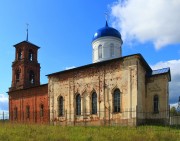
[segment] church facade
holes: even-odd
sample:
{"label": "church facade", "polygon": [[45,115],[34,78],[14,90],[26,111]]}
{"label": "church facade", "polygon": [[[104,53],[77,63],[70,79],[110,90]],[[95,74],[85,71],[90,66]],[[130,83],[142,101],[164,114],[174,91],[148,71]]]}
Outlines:
{"label": "church facade", "polygon": [[84,124],[95,125],[115,124],[132,125],[136,125],[145,123],[148,121],[152,120],[164,123],[168,122],[169,115],[168,94],[168,82],[170,79],[169,68],[158,70],[158,74],[156,71],[152,71],[146,62],[140,54],[136,54],[132,55],[92,64],[73,69],[55,73],[48,75],[49,80],[48,87],[48,93],[50,100],[50,121],[61,124],[80,125]]}
{"label": "church facade", "polygon": [[[27,41],[25,41],[15,46],[16,50],[16,58],[12,65],[13,71],[13,77],[12,86],[9,91],[9,96],[10,120],[13,121],[41,123],[46,123],[62,125],[126,125],[131,125],[135,126],[149,122],[168,123],[169,117],[169,83],[171,80],[170,68],[164,68],[157,70],[152,70],[141,54],[134,54],[126,56],[122,56],[122,46],[123,42],[119,31],[107,25],[107,21],[105,27],[98,30],[95,33],[92,41],[93,63],[88,65],[53,73],[48,75],[48,84],[40,85],[39,78],[40,65],[37,61],[37,53],[38,47]],[[24,54],[28,54],[24,62],[20,59]],[[25,53],[18,53],[20,47]],[[31,46],[33,46],[33,55],[31,55]],[[20,82],[20,77],[23,80]]]}
{"label": "church facade", "polygon": [[115,29],[108,26],[107,21],[105,26],[95,32],[92,43],[93,57],[93,62],[92,64],[76,68],[47,75],[49,80],[48,88],[50,115],[50,122],[54,123],[76,125],[86,124],[93,125],[104,125],[108,124],[115,125],[113,124],[124,125],[136,125],[145,123],[149,121],[155,121],[163,123],[168,122],[169,116],[169,105],[168,101],[169,97],[169,86],[168,82],[171,80],[169,67],[158,70],[152,70],[141,54],[137,54],[126,56],[122,56],[122,51],[121,47],[123,42],[122,41],[120,33]]}

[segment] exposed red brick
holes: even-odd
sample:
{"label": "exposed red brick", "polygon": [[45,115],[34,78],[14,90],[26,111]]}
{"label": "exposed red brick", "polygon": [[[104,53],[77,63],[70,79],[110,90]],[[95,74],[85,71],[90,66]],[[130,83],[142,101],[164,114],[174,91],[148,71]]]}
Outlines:
{"label": "exposed red brick", "polygon": [[[46,84],[44,85],[42,85],[25,89],[18,90],[9,92],[9,107],[10,121],[13,122],[32,123],[49,123],[49,115],[48,96],[48,85]],[[27,114],[26,107],[29,106],[30,108],[30,114],[29,118],[27,118]],[[43,106],[43,116],[40,115],[40,108],[42,104]],[[16,113],[15,108],[17,108],[17,116],[16,118]]]}

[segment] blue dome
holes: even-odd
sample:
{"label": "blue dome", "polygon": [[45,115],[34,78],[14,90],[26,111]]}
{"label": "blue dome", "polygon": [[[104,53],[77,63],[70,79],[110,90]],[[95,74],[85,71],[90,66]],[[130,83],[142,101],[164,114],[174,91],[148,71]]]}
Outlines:
{"label": "blue dome", "polygon": [[118,30],[117,30],[113,28],[108,26],[107,22],[106,21],[106,26],[102,28],[101,28],[95,32],[95,33],[92,40],[93,41],[99,38],[107,36],[111,36],[116,37],[121,39],[121,35]]}

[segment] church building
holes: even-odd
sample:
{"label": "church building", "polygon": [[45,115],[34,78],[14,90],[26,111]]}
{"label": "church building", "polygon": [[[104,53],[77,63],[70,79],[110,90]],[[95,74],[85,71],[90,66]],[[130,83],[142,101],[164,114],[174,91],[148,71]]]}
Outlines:
{"label": "church building", "polygon": [[12,67],[12,85],[9,91],[9,100],[10,120],[13,121],[26,122],[43,123],[47,123],[59,125],[131,125],[135,126],[149,122],[168,123],[169,117],[169,83],[171,80],[170,68],[164,68],[157,70],[152,70],[141,54],[134,54],[126,56],[122,56],[122,46],[123,42],[121,38],[121,34],[116,29],[109,27],[107,21],[105,26],[95,32],[92,42],[92,64],[87,65],[71,69],[53,73],[47,75],[48,79],[48,84],[40,85],[40,65],[37,60],[37,52],[39,47],[33,44],[28,41],[24,41],[18,44],[14,45],[16,50],[16,57]]}
{"label": "church building", "polygon": [[88,65],[47,75],[49,80],[48,88],[50,115],[50,121],[51,123],[55,122],[61,124],[79,125],[84,124],[95,125],[116,124],[135,125],[142,124],[145,122],[153,120],[160,122],[167,122],[169,117],[169,105],[168,101],[169,97],[169,85],[168,83],[171,79],[170,72],[170,68],[164,68],[157,70],[152,70],[141,54],[134,54],[127,56],[122,56],[122,46],[123,42],[120,33],[116,29],[109,27],[107,21],[105,26],[95,32],[92,42],[92,55],[93,63]]}

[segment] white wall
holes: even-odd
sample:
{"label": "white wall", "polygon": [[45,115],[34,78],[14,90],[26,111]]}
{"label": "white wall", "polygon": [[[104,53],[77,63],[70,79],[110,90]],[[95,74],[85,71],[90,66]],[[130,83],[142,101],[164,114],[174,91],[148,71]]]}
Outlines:
{"label": "white wall", "polygon": [[[115,58],[121,57],[122,56],[122,52],[121,45],[122,47],[122,42],[119,38],[108,36],[99,38],[96,40],[92,42],[92,46],[93,50],[92,55],[93,55],[92,57],[93,61],[92,59],[93,63],[94,63],[102,61],[109,60]],[[101,45],[102,45],[102,58],[99,58],[98,55],[98,46]],[[114,45],[114,56],[111,56],[111,49],[110,45],[113,43]]]}

